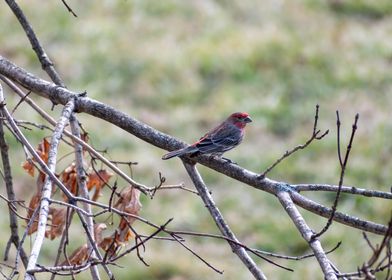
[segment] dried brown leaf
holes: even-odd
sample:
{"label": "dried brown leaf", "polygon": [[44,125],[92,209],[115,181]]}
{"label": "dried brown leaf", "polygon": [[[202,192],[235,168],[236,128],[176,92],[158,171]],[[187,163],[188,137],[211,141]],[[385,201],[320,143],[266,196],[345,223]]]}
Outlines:
{"label": "dried brown leaf", "polygon": [[[36,193],[31,199],[29,203],[27,218],[30,220],[36,208],[39,207],[40,203],[41,195],[40,193]],[[38,226],[38,218],[35,218],[35,221],[33,222],[28,230],[28,235],[30,235],[36,231]]]}
{"label": "dried brown leaf", "polygon": [[[121,191],[119,200],[115,203],[114,207],[121,211],[137,216],[142,206],[140,202],[140,193],[141,193],[138,189],[134,188],[130,186]],[[133,217],[127,217],[128,222],[131,224],[134,222],[135,218]]]}
{"label": "dried brown leaf", "polygon": [[[77,195],[78,193],[78,185],[76,168],[75,163],[73,163],[67,167],[61,174],[60,178],[62,182],[73,195]],[[63,194],[64,200],[67,201],[67,198],[65,194]]]}
{"label": "dried brown leaf", "polygon": [[113,234],[112,236],[104,238],[100,244],[99,243],[99,247],[103,249],[107,254],[109,258],[110,258],[117,255],[117,251],[118,252],[120,247],[124,245],[125,244],[120,243],[118,239],[118,235],[117,229]]}
{"label": "dried brown leaf", "polygon": [[[122,211],[136,216],[139,215],[142,206],[140,202],[140,191],[130,186],[123,190],[120,194],[119,200],[115,203],[114,207]],[[127,242],[135,236],[128,226],[132,225],[136,218],[128,216],[125,216],[121,218],[118,228],[119,234],[117,240],[120,245]]]}
{"label": "dried brown leaf", "polygon": [[44,139],[39,143],[38,147],[37,152],[41,158],[45,163],[47,163],[49,155],[50,143],[46,138],[42,138]]}
{"label": "dried brown leaf", "polygon": [[67,212],[66,208],[60,208],[50,207],[49,210],[49,214],[51,222],[48,229],[46,230],[45,235],[46,238],[50,238],[52,240],[62,235],[63,232],[65,227],[66,218],[66,214]]}
{"label": "dried brown leaf", "polygon": [[[42,138],[44,139],[39,143],[37,150],[36,150],[41,159],[46,163],[47,163],[48,159],[48,154],[50,147],[50,143],[46,138]],[[35,167],[33,163],[32,163],[30,158],[23,163],[22,164],[23,169],[27,171],[31,176],[34,176],[34,171]],[[34,161],[36,160],[34,159],[33,159]]]}
{"label": "dried brown leaf", "polygon": [[106,224],[102,223],[99,223],[94,225],[94,234],[95,240],[98,245],[102,242],[103,238],[102,237],[102,232],[107,229],[107,228]]}
{"label": "dried brown leaf", "polygon": [[84,263],[88,260],[89,256],[88,247],[86,243],[75,250],[68,259],[69,260],[64,260],[60,265],[60,266],[73,265],[80,265]]}
{"label": "dried brown leaf", "polygon": [[88,177],[87,187],[89,191],[95,188],[95,191],[92,200],[95,201],[102,195],[101,192],[102,189],[105,185],[110,179],[110,178],[114,175],[106,170],[99,170],[98,172],[94,172],[89,174]]}
{"label": "dried brown leaf", "polygon": [[22,167],[30,176],[34,177],[34,174],[35,168],[31,161],[31,159],[26,160],[23,164],[22,162]]}

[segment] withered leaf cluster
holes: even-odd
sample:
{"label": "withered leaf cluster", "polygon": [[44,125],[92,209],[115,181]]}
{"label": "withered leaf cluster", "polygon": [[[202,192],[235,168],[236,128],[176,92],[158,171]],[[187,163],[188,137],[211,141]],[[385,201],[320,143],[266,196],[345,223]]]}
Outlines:
{"label": "withered leaf cluster", "polygon": [[[120,220],[119,224],[115,231],[110,235],[106,237],[102,236],[103,230],[107,229],[107,225],[103,223],[95,224],[94,229],[95,240],[98,247],[104,250],[108,256],[115,256],[121,247],[127,245],[134,237],[131,227],[139,213],[142,206],[140,202],[140,191],[128,185],[119,195],[113,206],[124,213]],[[67,221],[70,217],[66,207],[55,207],[51,205],[49,208],[48,218],[49,222],[44,236],[52,240],[56,238],[61,237],[64,232]],[[26,172],[34,178],[37,171],[39,172],[36,181],[36,193],[31,197],[27,213],[28,220],[31,220],[34,213],[39,206],[41,201],[42,191],[47,175],[37,167],[34,159],[28,159],[22,165]],[[87,179],[86,182],[87,190],[93,193],[91,200],[96,201],[102,196],[102,190],[108,183],[113,174],[104,169],[98,170],[93,169],[86,174]],[[73,195],[79,195],[79,186],[76,165],[72,161],[60,174],[56,175]],[[77,265],[85,263],[88,260],[91,253],[86,243],[75,250],[61,265]],[[47,164],[50,143],[45,137],[38,146],[37,152],[43,161]],[[28,229],[28,234],[30,235],[37,231],[38,220],[37,216]],[[56,193],[56,187],[52,184],[52,194]],[[61,198],[64,202],[68,202],[64,194]]]}

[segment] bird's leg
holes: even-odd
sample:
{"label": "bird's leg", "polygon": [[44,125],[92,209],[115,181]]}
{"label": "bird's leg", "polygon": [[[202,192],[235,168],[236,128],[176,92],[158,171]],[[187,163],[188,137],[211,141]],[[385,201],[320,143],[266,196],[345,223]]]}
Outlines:
{"label": "bird's leg", "polygon": [[223,157],[222,158],[222,153],[213,153],[209,155],[209,160],[214,159],[212,158],[221,159],[225,161],[225,162],[229,164],[233,164],[237,165],[237,163],[227,158]]}
{"label": "bird's leg", "polygon": [[228,163],[231,164],[239,165],[238,164],[230,159],[223,157],[220,158],[224,160]]}

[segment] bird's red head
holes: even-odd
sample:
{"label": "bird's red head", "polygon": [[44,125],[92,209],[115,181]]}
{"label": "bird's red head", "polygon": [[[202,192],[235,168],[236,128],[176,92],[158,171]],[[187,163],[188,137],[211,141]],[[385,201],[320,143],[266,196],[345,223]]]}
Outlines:
{"label": "bird's red head", "polygon": [[249,123],[252,122],[252,119],[250,118],[248,113],[244,112],[238,112],[231,114],[228,119],[231,122],[235,125],[240,128],[244,128],[248,122]]}

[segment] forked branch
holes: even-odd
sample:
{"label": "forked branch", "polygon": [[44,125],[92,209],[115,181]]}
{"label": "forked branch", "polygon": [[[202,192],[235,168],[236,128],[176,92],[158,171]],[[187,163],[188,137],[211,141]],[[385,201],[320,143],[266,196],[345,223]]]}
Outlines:
{"label": "forked branch", "polygon": [[332,208],[331,214],[324,228],[318,233],[314,234],[312,238],[318,238],[328,230],[331,225],[337,210],[338,203],[340,196],[343,184],[344,177],[347,165],[348,160],[352,146],[356,130],[357,130],[357,125],[359,117],[359,114],[356,114],[354,122],[352,126],[352,130],[350,138],[343,161],[342,160],[341,151],[340,144],[341,146],[340,131],[340,124],[341,124],[338,111],[336,111],[337,119],[337,145],[338,157],[341,168],[341,171],[339,181],[338,188]]}
{"label": "forked branch", "polygon": [[320,136],[321,131],[317,128],[319,116],[319,106],[317,103],[316,108],[316,110],[314,119],[313,130],[311,135],[309,139],[303,144],[297,146],[287,151],[271,165],[261,174],[260,173],[260,178],[263,178],[274,168],[282,161],[286,158],[287,158],[299,150],[305,149],[307,147],[315,140],[320,140],[326,136],[329,132],[329,130],[324,131]]}

